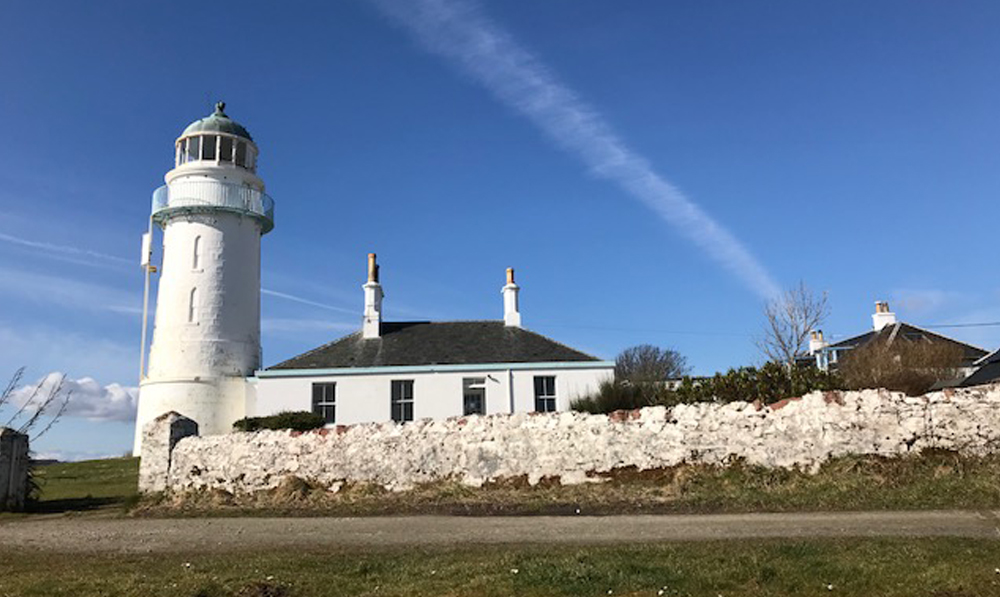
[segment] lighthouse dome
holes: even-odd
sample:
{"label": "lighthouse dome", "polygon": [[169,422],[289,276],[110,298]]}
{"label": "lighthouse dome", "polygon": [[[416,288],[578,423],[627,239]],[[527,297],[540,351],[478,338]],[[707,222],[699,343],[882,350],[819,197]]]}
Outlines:
{"label": "lighthouse dome", "polygon": [[208,116],[191,123],[182,133],[182,137],[200,133],[208,133],[217,132],[226,133],[253,141],[252,137],[244,127],[225,114],[225,102],[217,102],[214,113]]}

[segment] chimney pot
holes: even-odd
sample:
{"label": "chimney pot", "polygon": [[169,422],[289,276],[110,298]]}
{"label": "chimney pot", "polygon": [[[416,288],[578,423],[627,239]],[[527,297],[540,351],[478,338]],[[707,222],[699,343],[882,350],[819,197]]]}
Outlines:
{"label": "chimney pot", "polygon": [[376,253],[368,253],[368,278],[367,283],[363,285],[364,295],[364,310],[362,332],[363,338],[379,338],[382,318],[382,303],[384,295],[379,280],[379,267],[376,262]]}
{"label": "chimney pot", "polygon": [[519,312],[518,296],[519,288],[514,281],[514,268],[507,268],[507,284],[502,288],[501,292],[503,296],[504,310],[504,320],[505,326],[512,327],[521,327],[521,316]]}

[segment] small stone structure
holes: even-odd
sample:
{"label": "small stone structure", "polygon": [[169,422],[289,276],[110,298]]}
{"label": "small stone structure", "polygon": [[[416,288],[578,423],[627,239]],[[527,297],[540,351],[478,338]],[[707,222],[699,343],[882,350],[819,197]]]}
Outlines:
{"label": "small stone structure", "polygon": [[29,439],[27,435],[8,428],[0,428],[0,511],[19,511],[23,509],[28,493],[28,473],[30,464],[29,451]]}
{"label": "small stone structure", "polygon": [[179,439],[171,429],[167,443],[166,423],[149,427],[149,442],[143,449],[143,491],[205,489],[250,492],[276,487],[286,476],[297,476],[337,490],[344,482],[373,483],[392,490],[404,490],[420,483],[452,478],[473,486],[505,478],[526,478],[530,484],[547,477],[568,484],[596,480],[596,475],[629,466],[646,471],[690,462],[724,465],[738,459],[754,466],[815,469],[829,458],[849,454],[904,455],[930,448],[950,449],[969,454],[984,454],[998,449],[1000,437],[1000,385],[936,392],[915,398],[882,390],[850,392],[817,392],[768,406],[747,402],[691,404],[594,415],[573,412],[479,416],[405,423],[366,424],[307,432],[267,431]]}
{"label": "small stone structure", "polygon": [[177,443],[183,438],[198,435],[198,423],[174,411],[170,411],[150,421],[144,429],[139,475],[139,489],[144,492],[156,492],[165,490],[173,452]]}

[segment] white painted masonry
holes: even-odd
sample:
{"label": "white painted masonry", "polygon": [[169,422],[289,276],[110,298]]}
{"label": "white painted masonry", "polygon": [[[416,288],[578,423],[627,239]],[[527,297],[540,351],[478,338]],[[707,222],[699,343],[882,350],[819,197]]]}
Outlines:
{"label": "white painted masonry", "polygon": [[815,469],[829,458],[851,454],[900,456],[931,448],[951,449],[966,454],[985,454],[1000,450],[1000,388],[1000,384],[911,396],[880,390],[815,393],[766,407],[744,402],[724,404],[704,403],[623,411],[607,416],[571,412],[460,417],[443,420],[426,419],[404,424],[366,424],[299,434],[279,430],[181,439],[170,457],[157,460],[170,463],[170,469],[155,471],[172,491],[213,488],[234,492],[250,492],[277,487],[285,477],[294,476],[314,481],[335,491],[345,482],[374,484],[402,491],[416,484],[454,478],[474,487],[497,479],[525,477],[532,484],[549,477],[567,484],[598,480],[593,476],[627,466],[647,470],[689,463],[724,465],[739,460],[755,466]]}
{"label": "white painted masonry", "polygon": [[[258,149],[248,137],[225,133],[226,128],[186,131],[177,142],[178,149],[198,139],[202,147],[210,139],[214,150],[212,159],[205,159],[203,154],[187,157],[179,150],[174,168],[165,175],[166,186],[155,192],[152,219],[163,227],[163,259],[157,295],[154,329],[147,372],[140,385],[134,454],[141,452],[141,430],[150,420],[169,411],[178,411],[195,420],[204,434],[229,432],[234,421],[245,416],[252,388],[246,381],[261,365],[260,328],[260,237],[273,226],[270,198],[264,194],[264,183],[251,167]],[[232,123],[219,106],[215,114],[201,121],[228,126]],[[250,158],[250,168],[234,163],[238,145]],[[228,161],[218,153],[226,146],[230,152]]]}
{"label": "white painted masonry", "polygon": [[336,424],[353,424],[386,421],[390,420],[391,380],[414,380],[414,419],[430,418],[439,419],[463,415],[463,378],[483,378],[486,382],[486,414],[535,411],[534,380],[535,376],[554,376],[556,381],[556,411],[569,410],[571,401],[596,390],[601,381],[613,378],[614,362],[585,361],[573,363],[512,363],[473,365],[452,365],[316,370],[271,370],[257,372],[256,401],[250,410],[256,416],[264,416],[284,411],[311,410],[312,384],[336,382]]}

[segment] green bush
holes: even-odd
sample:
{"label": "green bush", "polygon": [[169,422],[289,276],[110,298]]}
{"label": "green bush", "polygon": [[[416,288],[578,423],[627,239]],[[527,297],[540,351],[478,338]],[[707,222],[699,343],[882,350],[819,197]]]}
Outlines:
{"label": "green bush", "polygon": [[232,425],[235,431],[282,430],[288,429],[298,431],[306,431],[325,427],[325,421],[322,416],[306,411],[287,411],[264,417],[247,417],[237,421]]}
{"label": "green bush", "polygon": [[770,404],[786,398],[798,397],[815,390],[832,390],[843,389],[843,382],[834,374],[821,371],[813,367],[788,367],[782,364],[771,362],[759,368],[747,367],[732,369],[724,374],[719,373],[709,378],[684,377],[677,387],[670,389],[663,382],[633,382],[618,380],[602,382],[596,392],[575,401],[570,405],[573,410],[595,414],[604,414],[619,410],[629,410],[653,405],[672,406],[684,403],[750,401],[758,400],[765,404]]}
{"label": "green bush", "polygon": [[843,389],[843,384],[836,374],[822,371],[813,367],[789,367],[781,363],[770,362],[759,368],[745,367],[730,370],[725,374],[718,373],[710,378],[698,379],[685,377],[679,386],[672,392],[677,395],[675,403],[753,401],[758,400],[765,404],[769,404],[788,398],[799,397],[809,392],[818,390],[825,391]]}
{"label": "green bush", "polygon": [[656,404],[654,393],[647,385],[618,380],[606,380],[601,382],[597,392],[573,401],[570,407],[576,411],[585,412],[593,414],[604,414],[618,410],[630,410]]}

